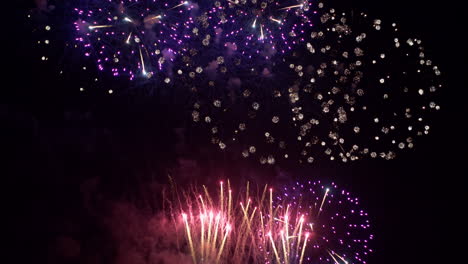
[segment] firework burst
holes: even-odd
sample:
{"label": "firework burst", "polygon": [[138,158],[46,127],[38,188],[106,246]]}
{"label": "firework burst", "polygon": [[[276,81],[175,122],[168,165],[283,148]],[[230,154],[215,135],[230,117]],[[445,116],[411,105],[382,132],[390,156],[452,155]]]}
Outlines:
{"label": "firework burst", "polygon": [[236,45],[240,52],[249,56],[259,54],[267,58],[272,56],[277,52],[282,55],[293,49],[294,46],[304,41],[304,36],[308,29],[312,27],[311,15],[313,14],[310,2],[300,0],[282,1],[268,0],[262,1],[252,0],[224,0],[214,2],[214,6],[207,11],[198,18],[200,28],[205,29],[209,28],[213,30],[212,34],[217,38],[217,41],[226,45]]}
{"label": "firework burst", "polygon": [[[319,3],[315,25],[303,44],[297,46],[292,53],[270,63],[250,63],[249,59],[233,56],[218,57],[216,67],[212,67],[208,72],[199,71],[190,75],[191,89],[194,93],[192,120],[210,135],[211,142],[223,150],[233,145],[240,146],[242,157],[253,157],[263,164],[274,164],[280,160],[293,160],[303,163],[312,163],[316,160],[326,159],[344,162],[354,161],[369,157],[389,160],[395,158],[398,152],[414,148],[418,137],[429,134],[434,113],[441,108],[436,101],[441,87],[440,70],[427,56],[419,39],[405,37],[396,24],[387,24],[378,19],[372,20],[364,13],[351,17],[346,13],[340,13],[333,9],[326,9]],[[209,67],[197,62],[194,55],[188,65],[201,65],[198,69],[208,69]]]}
{"label": "firework burst", "polygon": [[284,188],[280,193],[276,193],[266,185],[261,189],[251,187],[249,182],[235,199],[228,180],[227,189],[222,182],[216,196],[212,196],[204,185],[201,191],[195,190],[185,194],[183,205],[177,210],[175,222],[179,229],[183,227],[184,240],[194,263],[280,263],[291,264],[314,263],[349,263],[353,262],[366,263],[365,259],[372,250],[368,248],[368,244],[373,237],[369,232],[370,225],[365,212],[358,208],[358,200],[352,198],[344,191],[337,193],[337,186],[332,184],[330,189],[325,189],[319,182],[309,183],[305,185],[298,184],[290,189]]}
{"label": "firework burst", "polygon": [[334,182],[328,185],[323,184],[319,181],[309,181],[304,183],[298,182],[291,186],[285,187],[281,189],[281,194],[276,197],[277,202],[290,206],[303,214],[309,221],[307,225],[310,235],[310,244],[305,254],[305,258],[308,263],[332,263],[336,264],[341,263],[365,263],[372,250],[369,245],[374,237],[370,230],[371,227],[368,213],[360,207],[359,199],[354,197],[344,189],[340,189]]}
{"label": "firework burst", "polygon": [[96,61],[99,70],[112,72],[113,76],[127,75],[131,80],[138,76],[146,78],[150,78],[158,72],[162,72],[165,64],[169,64],[179,52],[179,48],[186,37],[184,33],[190,22],[187,18],[192,7],[189,1],[171,2],[148,0],[136,0],[116,1],[109,0],[105,1],[93,1],[84,7],[74,9],[80,19],[74,24],[78,34],[76,40],[84,49],[85,56],[92,56]]}

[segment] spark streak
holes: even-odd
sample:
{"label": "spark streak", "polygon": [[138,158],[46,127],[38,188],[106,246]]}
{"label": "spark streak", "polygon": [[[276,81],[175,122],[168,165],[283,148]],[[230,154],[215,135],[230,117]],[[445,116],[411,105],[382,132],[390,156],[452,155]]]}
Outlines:
{"label": "spark streak", "polygon": [[319,216],[322,210],[322,208],[328,195],[329,189],[330,188],[327,188],[322,200],[317,216]]}
{"label": "spark streak", "polygon": [[256,28],[256,26],[257,18],[255,18],[254,22],[252,24],[252,28]]}
{"label": "spark streak", "polygon": [[268,235],[270,239],[272,247],[274,251],[275,256],[278,264],[282,263],[281,262],[279,257],[278,252],[276,248],[275,243],[273,240],[271,232],[269,233],[268,234]]}
{"label": "spark streak", "polygon": [[270,17],[270,21],[271,20],[279,24],[282,24],[281,20],[276,19],[272,17]]}
{"label": "spark streak", "polygon": [[259,25],[262,27],[260,27],[261,35],[260,40],[263,40],[264,38],[263,28],[263,24]]}
{"label": "spark streak", "polygon": [[140,57],[142,68],[142,74],[147,77],[148,75],[146,71],[145,65],[142,52],[140,47],[139,49]]}
{"label": "spark streak", "polygon": [[185,224],[186,230],[186,234],[188,239],[191,252],[193,263],[195,264],[197,263],[196,260],[195,252],[191,236],[190,228],[188,222],[187,218],[187,214],[183,213],[182,216],[183,216],[183,220]]}
{"label": "spark streak", "polygon": [[89,26],[88,28],[91,30],[103,28],[109,28],[114,26],[112,25],[97,25],[93,26]]}
{"label": "spark streak", "polygon": [[134,23],[134,21],[130,18],[129,17],[125,17],[123,20],[127,22]]}
{"label": "spark streak", "polygon": [[303,6],[303,4],[297,4],[299,5],[295,5],[284,7],[277,10],[283,10],[295,8],[302,8]]}
{"label": "spark streak", "polygon": [[132,32],[131,32],[128,37],[126,41],[126,44],[130,44],[130,40],[132,35]]}
{"label": "spark streak", "polygon": [[226,241],[227,236],[231,229],[231,226],[229,225],[227,225],[225,234],[222,242],[216,259],[216,263],[219,263],[220,258],[223,251],[224,246]]}
{"label": "spark streak", "polygon": [[301,253],[299,264],[302,264],[304,257],[305,250],[306,248],[307,242],[309,235],[309,233],[306,233],[304,242]]}
{"label": "spark streak", "polygon": [[162,19],[162,15],[159,15],[155,16],[151,16],[144,19],[144,22],[147,23],[153,20]]}
{"label": "spark streak", "polygon": [[184,2],[173,7],[167,10],[171,10],[179,7],[183,5],[188,5],[188,1],[184,1]]}
{"label": "spark streak", "polygon": [[[220,186],[216,190],[217,197],[210,196],[210,189],[203,186],[201,194],[187,195],[188,207],[181,208],[186,240],[191,252],[193,263],[248,263],[303,264],[305,259],[313,261],[308,248],[309,244],[313,244],[313,248],[321,251],[320,260],[325,255],[336,264],[348,264],[345,258],[328,248],[336,248],[341,251],[346,252],[345,257],[354,254],[351,248],[343,247],[341,243],[343,239],[340,234],[339,241],[329,241],[331,236],[335,240],[334,234],[336,229],[327,222],[319,221],[318,231],[314,231],[311,221],[318,220],[314,209],[313,213],[308,209],[319,208],[312,202],[321,200],[321,210],[326,208],[321,218],[329,217],[329,207],[324,207],[325,202],[332,204],[336,201],[334,195],[328,196],[330,190],[318,185],[319,190],[326,192],[321,195],[320,191],[312,192],[314,198],[303,201],[299,199],[289,200],[290,195],[278,196],[279,203],[273,202],[273,190],[266,185],[258,192],[248,184],[241,192],[231,211],[231,195],[230,185],[228,180],[229,195],[225,195],[225,182],[220,182]],[[322,233],[312,236],[312,232],[327,232],[331,230],[333,233]],[[302,206],[296,202],[305,202]],[[361,225],[364,230],[368,226]],[[316,263],[324,263],[323,260]],[[193,191],[198,193],[198,189]],[[364,263],[359,259],[359,263]],[[190,213],[186,214],[187,209]],[[193,205],[190,201],[194,201]]]}

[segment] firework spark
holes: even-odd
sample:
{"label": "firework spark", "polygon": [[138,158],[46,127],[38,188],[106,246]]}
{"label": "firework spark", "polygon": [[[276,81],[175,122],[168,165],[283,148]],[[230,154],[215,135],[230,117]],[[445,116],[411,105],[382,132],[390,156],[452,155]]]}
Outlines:
{"label": "firework spark", "polygon": [[[243,147],[240,154],[245,158],[253,157],[263,164],[273,165],[279,161],[293,160],[302,163],[312,163],[317,160],[331,160],[345,162],[356,161],[365,158],[381,158],[387,160],[395,158],[398,152],[414,148],[418,137],[429,134],[433,117],[440,108],[436,101],[441,86],[440,71],[426,55],[419,39],[403,37],[395,24],[385,24],[380,20],[371,20],[365,12],[351,18],[347,13],[325,8],[319,3],[315,25],[308,32],[308,36],[302,44],[296,46],[293,53],[268,62],[229,55],[204,52],[202,57],[216,60],[218,67],[205,72],[187,69],[194,94],[192,120],[208,132],[211,142],[223,150],[232,145]],[[260,20],[256,17],[249,23],[248,27],[259,31],[260,38],[268,39],[268,34]],[[209,69],[193,55],[189,65],[198,69]]]}
{"label": "firework spark", "polygon": [[139,1],[125,0],[127,1],[103,1],[74,9],[80,19],[74,23],[78,34],[76,40],[84,49],[86,56],[91,56],[96,60],[98,67],[101,71],[108,70],[115,76],[125,75],[133,80],[138,74],[147,78],[153,76],[162,64],[172,60],[170,56],[163,54],[168,53],[177,54],[182,43],[185,39],[184,31],[189,27],[190,21],[187,17],[192,7],[187,0],[171,7],[168,2],[145,0]]}
{"label": "firework spark", "polygon": [[237,202],[232,203],[232,191],[228,180],[228,195],[226,195],[225,186],[221,182],[218,194],[212,195],[204,185],[201,192],[195,189],[185,194],[186,205],[179,209],[184,229],[185,239],[194,263],[278,263],[286,264],[319,263],[332,263],[331,261],[347,263],[351,261],[366,263],[365,258],[372,250],[368,248],[368,243],[374,237],[368,233],[370,226],[365,211],[356,209],[358,202],[343,191],[338,195],[336,185],[332,184],[330,189],[325,189],[318,181],[304,185],[298,184],[290,189],[286,188],[275,196],[275,192],[266,185],[260,189],[251,187],[249,182],[237,196]]}
{"label": "firework spark", "polygon": [[214,35],[220,38],[223,43],[239,43],[240,52],[248,56],[255,56],[260,54],[264,57],[270,58],[273,54],[264,54],[265,49],[270,49],[278,52],[282,55],[293,49],[298,44],[304,41],[304,36],[308,30],[313,26],[311,19],[312,13],[311,8],[312,4],[307,1],[232,1],[229,0],[225,1],[216,1],[213,7],[199,17],[199,25],[197,29],[214,28],[214,32],[207,31],[207,34]]}
{"label": "firework spark", "polygon": [[339,188],[334,182],[327,186],[318,181],[309,181],[307,182],[297,182],[291,186],[283,187],[280,195],[276,197],[278,203],[291,205],[289,206],[302,212],[309,222],[307,226],[311,235],[309,248],[305,252],[304,258],[311,263],[365,263],[369,255],[373,252],[369,245],[373,239],[373,235],[370,230],[370,221],[368,215],[360,206],[359,199],[351,196],[349,192]]}

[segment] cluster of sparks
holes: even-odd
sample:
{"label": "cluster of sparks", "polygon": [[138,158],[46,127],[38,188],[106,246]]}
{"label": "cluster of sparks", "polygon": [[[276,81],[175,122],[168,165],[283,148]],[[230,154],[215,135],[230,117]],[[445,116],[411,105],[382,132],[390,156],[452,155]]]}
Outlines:
{"label": "cluster of sparks", "polygon": [[172,61],[176,53],[177,48],[185,37],[181,28],[187,28],[190,21],[182,20],[192,8],[187,1],[175,2],[168,2],[152,0],[137,0],[117,1],[107,0],[89,5],[84,8],[74,8],[80,19],[74,23],[79,34],[76,39],[84,48],[86,56],[93,56],[96,60],[99,70],[109,69],[114,76],[126,75],[133,79],[138,75],[145,78],[151,78],[157,70],[162,70],[163,64]]}
{"label": "cluster of sparks", "polygon": [[244,192],[235,200],[228,181],[227,188],[221,183],[217,197],[211,195],[204,185],[202,195],[188,194],[186,197],[188,206],[182,206],[180,216],[176,222],[182,222],[185,243],[189,250],[193,263],[275,263],[282,264],[327,263],[341,264],[354,263],[366,263],[366,258],[372,251],[367,245],[374,237],[369,233],[370,225],[365,212],[358,208],[358,198],[351,198],[345,190],[340,191],[334,183],[330,188],[326,188],[318,182],[298,183],[291,188],[286,187],[279,193],[275,194],[272,188],[264,187],[262,191],[253,191],[247,182]]}
{"label": "cluster of sparks", "polygon": [[78,33],[76,40],[84,49],[85,56],[94,57],[100,71],[110,71],[114,76],[127,75],[132,80],[139,77],[148,78],[154,77],[156,73],[162,72],[162,76],[171,76],[170,72],[163,71],[163,64],[174,63],[175,58],[188,54],[190,49],[197,46],[201,49],[210,45],[210,41],[223,42],[224,46],[234,45],[248,55],[257,54],[266,49],[272,49],[275,53],[277,48],[283,53],[304,40],[302,36],[305,32],[304,28],[313,26],[307,14],[312,4],[306,2],[289,1],[291,5],[270,0],[258,1],[254,0],[216,1],[207,5],[193,1],[170,2],[151,0],[127,0],[123,1],[105,0],[74,9],[79,18],[74,24]]}
{"label": "cluster of sparks", "polygon": [[[232,150],[236,155],[257,160],[261,164],[273,165],[280,161],[291,161],[308,164],[322,159],[347,162],[370,158],[394,159],[399,152],[414,148],[419,137],[429,134],[434,113],[441,109],[437,101],[441,87],[440,70],[427,56],[421,40],[401,33],[397,24],[369,18],[367,14],[345,13],[308,0],[224,0],[208,2],[200,1],[105,0],[80,2],[74,10],[76,14],[74,44],[66,43],[96,62],[98,73],[110,73],[117,78],[123,76],[149,84],[151,89],[162,89],[183,91],[178,95],[184,110],[189,98],[194,133],[203,135],[204,145],[209,141],[223,151]],[[79,86],[80,93],[91,89],[102,79],[94,76],[87,83]],[[38,41],[42,45],[49,45],[49,39]],[[82,67],[82,71],[91,72],[89,67]],[[49,61],[48,56],[42,56],[42,61]],[[114,90],[110,88],[107,93],[112,94]]]}
{"label": "cluster of sparks", "polygon": [[421,40],[413,38],[402,39],[396,24],[386,24],[379,20],[370,20],[364,12],[350,19],[348,14],[325,8],[320,3],[316,15],[320,21],[312,29],[302,45],[298,45],[290,56],[282,56],[282,62],[256,65],[235,57],[223,57],[216,59],[219,65],[216,76],[201,73],[191,76],[192,89],[196,95],[193,105],[192,120],[211,135],[211,142],[223,150],[232,145],[239,145],[243,148],[240,154],[244,157],[254,157],[262,164],[274,164],[279,160],[296,160],[301,163],[312,163],[319,158],[347,162],[369,157],[389,160],[395,158],[399,151],[414,148],[416,138],[429,134],[431,117],[441,108],[435,100],[441,87],[439,68],[426,56]]}
{"label": "cluster of sparks", "polygon": [[311,221],[310,228],[313,239],[310,244],[308,259],[313,263],[332,263],[336,264],[347,263],[366,263],[366,258],[373,252],[368,244],[373,240],[373,236],[370,231],[370,221],[367,212],[360,208],[360,201],[345,190],[340,188],[334,183],[327,185],[322,184],[321,181],[308,181],[304,182],[297,182],[290,186],[282,187],[281,194],[276,197],[277,202],[281,204],[287,204],[292,207],[303,213],[304,217]]}
{"label": "cluster of sparks", "polygon": [[200,17],[200,25],[202,28],[213,27],[215,31],[215,35],[219,35],[224,43],[235,43],[242,53],[251,56],[256,53],[260,53],[263,49],[270,49],[284,54],[296,45],[304,40],[303,36],[308,28],[312,27],[311,14],[311,8],[312,4],[307,1],[303,1],[291,0],[293,1],[255,0],[215,1],[214,7]]}

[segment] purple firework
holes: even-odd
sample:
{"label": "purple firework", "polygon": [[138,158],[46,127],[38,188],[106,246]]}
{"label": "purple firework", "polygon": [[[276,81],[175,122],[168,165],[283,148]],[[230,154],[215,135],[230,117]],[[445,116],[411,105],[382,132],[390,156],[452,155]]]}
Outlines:
{"label": "purple firework", "polygon": [[223,0],[214,2],[207,10],[204,5],[201,15],[196,18],[197,26],[195,34],[199,34],[203,37],[202,41],[204,46],[209,46],[212,42],[216,45],[223,45],[230,50],[236,50],[249,57],[259,55],[266,58],[270,58],[277,53],[282,55],[293,49],[296,44],[304,43],[308,29],[312,28],[313,4],[306,0],[289,0],[285,1],[271,0]]}
{"label": "purple firework", "polygon": [[74,8],[79,17],[75,24],[78,35],[75,40],[84,47],[84,54],[95,59],[99,70],[104,71],[110,71],[115,76],[123,75],[128,76],[131,80],[138,76],[148,78],[152,77],[159,72],[163,72],[164,65],[172,63],[178,53],[185,38],[190,38],[185,33],[191,22],[188,18],[193,5],[186,1],[127,0],[108,0],[104,1],[91,1],[84,7]]}
{"label": "purple firework", "polygon": [[327,185],[322,184],[320,181],[309,181],[304,183],[298,182],[291,186],[284,187],[276,198],[276,202],[282,206],[287,206],[296,210],[298,215],[303,215],[308,222],[306,226],[311,235],[310,238],[310,243],[304,257],[305,263],[367,263],[366,260],[372,251],[368,244],[374,239],[370,229],[370,223],[368,214],[360,206],[359,199],[350,195],[350,193],[340,188],[334,183]]}

